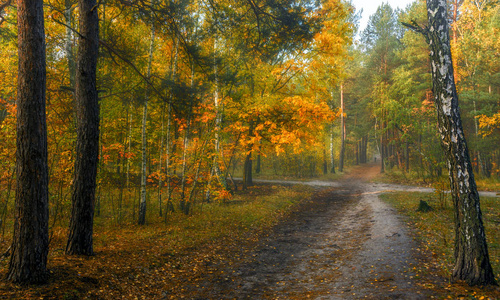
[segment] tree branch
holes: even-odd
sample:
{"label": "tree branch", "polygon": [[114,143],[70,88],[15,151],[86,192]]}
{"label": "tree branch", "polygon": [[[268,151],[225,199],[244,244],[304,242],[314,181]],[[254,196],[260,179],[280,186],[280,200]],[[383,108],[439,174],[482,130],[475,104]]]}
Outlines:
{"label": "tree branch", "polygon": [[423,27],[419,25],[416,21],[412,20],[411,19],[410,23],[402,22],[400,23],[404,26],[407,27],[412,30],[418,32],[422,34],[427,35],[428,29],[427,27]]}

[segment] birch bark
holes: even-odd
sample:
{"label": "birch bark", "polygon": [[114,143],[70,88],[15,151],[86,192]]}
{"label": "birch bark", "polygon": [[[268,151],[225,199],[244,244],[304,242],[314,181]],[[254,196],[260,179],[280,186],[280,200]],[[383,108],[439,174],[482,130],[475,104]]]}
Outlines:
{"label": "birch bark", "polygon": [[455,212],[455,249],[454,253],[455,263],[452,276],[455,280],[464,280],[470,285],[496,285],[496,283],[490,262],[480,206],[480,201],[470,160],[469,153],[463,130],[458,103],[458,97],[454,80],[454,73],[450,45],[449,29],[447,19],[447,1],[441,0],[427,0],[428,28],[421,28],[415,25],[405,24],[407,26],[423,34],[430,46],[430,50],[434,100],[437,112],[439,132],[441,136],[441,143],[447,162],[451,187],[451,191]]}

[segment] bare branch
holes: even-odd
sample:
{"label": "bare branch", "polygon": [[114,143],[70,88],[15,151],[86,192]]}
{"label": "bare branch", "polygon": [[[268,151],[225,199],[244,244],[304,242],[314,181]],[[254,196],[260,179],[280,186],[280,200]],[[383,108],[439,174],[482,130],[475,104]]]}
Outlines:
{"label": "bare branch", "polygon": [[412,20],[411,19],[411,23],[401,22],[402,25],[414,31],[423,34],[424,36],[428,36],[427,35],[428,30],[427,27],[421,27],[416,21]]}

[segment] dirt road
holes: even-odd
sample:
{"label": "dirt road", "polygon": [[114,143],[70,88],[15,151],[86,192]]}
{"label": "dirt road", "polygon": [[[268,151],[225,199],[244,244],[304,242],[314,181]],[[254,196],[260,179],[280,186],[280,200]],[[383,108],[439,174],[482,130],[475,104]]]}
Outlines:
{"label": "dirt road", "polygon": [[325,183],[320,183],[317,194],[289,221],[276,227],[254,252],[242,258],[241,263],[228,269],[214,282],[208,283],[200,288],[209,290],[214,299],[409,299],[426,299],[428,295],[423,295],[415,285],[413,281],[412,267],[415,262],[412,258],[414,244],[408,233],[405,222],[399,217],[393,209],[379,199],[377,194],[392,187],[367,182],[380,171],[377,166],[367,166],[356,170],[340,182],[332,183],[329,189]]}

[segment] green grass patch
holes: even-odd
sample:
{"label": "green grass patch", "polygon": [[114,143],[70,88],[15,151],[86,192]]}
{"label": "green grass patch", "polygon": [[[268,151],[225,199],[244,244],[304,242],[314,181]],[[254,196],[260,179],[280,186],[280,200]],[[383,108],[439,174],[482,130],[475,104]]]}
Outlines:
{"label": "green grass patch", "polygon": [[500,177],[494,175],[490,176],[492,177],[476,176],[476,183],[479,190],[490,191],[500,191]]}
{"label": "green grass patch", "polygon": [[[389,203],[401,213],[409,217],[410,225],[414,230],[416,238],[419,243],[419,250],[430,259],[430,263],[419,266],[417,273],[425,274],[432,271],[426,268],[430,265],[444,278],[449,278],[453,269],[454,230],[454,224],[453,209],[449,195],[444,200],[439,198],[436,194],[424,193],[395,192],[381,195],[381,198]],[[488,244],[490,259],[496,278],[500,280],[500,198],[481,197],[481,206]],[[444,297],[458,297],[465,294],[469,295],[469,299],[480,299],[480,294],[488,296],[492,299],[497,299],[498,291],[490,291],[493,295],[485,294],[485,291],[461,286],[449,285],[439,292]],[[417,212],[421,200],[427,201],[433,210],[426,212]]]}
{"label": "green grass patch", "polygon": [[[449,188],[449,177],[446,169],[443,169],[443,173],[440,177],[432,176],[425,174],[420,171],[412,170],[408,172],[394,167],[392,170],[386,170],[384,174],[382,174],[376,178],[376,182],[391,183],[397,183],[402,184],[432,187],[437,184],[441,185],[443,182],[448,190]],[[500,191],[500,177],[493,175],[490,177],[486,177],[475,173],[475,181],[479,191]]]}

